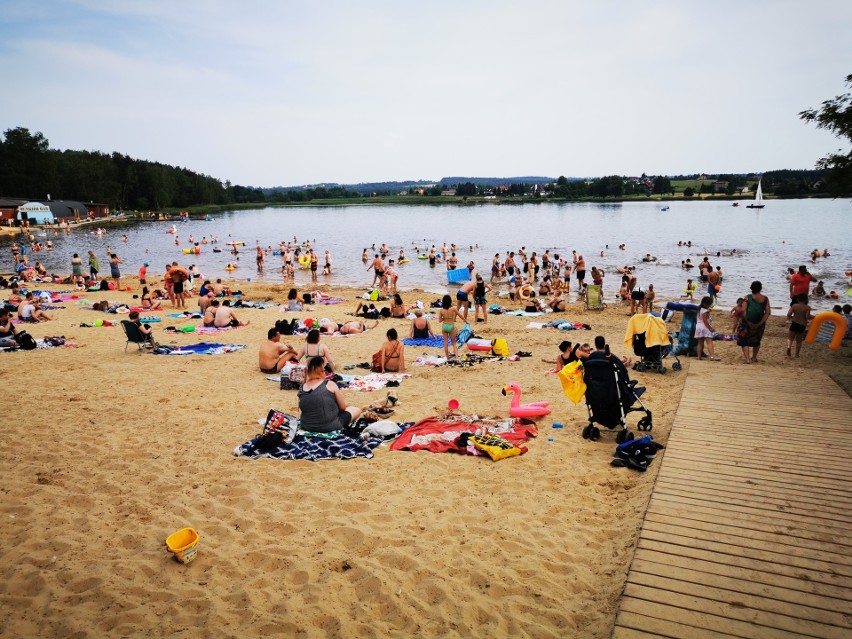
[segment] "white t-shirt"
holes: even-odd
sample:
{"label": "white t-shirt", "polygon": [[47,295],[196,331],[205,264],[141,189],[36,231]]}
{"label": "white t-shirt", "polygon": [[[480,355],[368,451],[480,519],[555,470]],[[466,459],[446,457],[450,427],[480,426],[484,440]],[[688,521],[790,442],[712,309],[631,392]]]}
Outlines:
{"label": "white t-shirt", "polygon": [[21,318],[27,320],[32,319],[33,312],[35,311],[35,305],[31,303],[26,303],[22,306],[21,313]]}

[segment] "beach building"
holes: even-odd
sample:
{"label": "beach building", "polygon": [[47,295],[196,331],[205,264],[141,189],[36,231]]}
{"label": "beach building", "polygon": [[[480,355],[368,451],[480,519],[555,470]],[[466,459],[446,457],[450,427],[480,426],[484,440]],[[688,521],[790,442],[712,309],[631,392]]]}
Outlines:
{"label": "beach building", "polygon": [[86,204],[76,201],[59,200],[55,201],[49,200],[45,202],[35,201],[26,202],[17,207],[16,220],[36,225],[80,222],[91,218],[108,216],[108,209],[106,205],[92,203]]}
{"label": "beach building", "polygon": [[4,225],[13,225],[14,221],[17,217],[17,213],[18,207],[26,203],[26,200],[14,198],[0,198],[0,222]]}

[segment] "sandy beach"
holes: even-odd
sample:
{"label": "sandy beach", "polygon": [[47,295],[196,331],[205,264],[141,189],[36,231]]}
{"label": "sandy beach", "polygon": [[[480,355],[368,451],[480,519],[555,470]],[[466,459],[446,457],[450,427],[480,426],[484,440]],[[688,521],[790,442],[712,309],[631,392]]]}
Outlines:
{"label": "sandy beach", "polygon": [[[200,636],[457,637],[608,637],[660,459],[644,474],[609,465],[615,442],[611,434],[591,443],[579,435],[588,418],[585,405],[572,406],[542,358],[554,359],[560,340],[591,342],[604,334],[617,354],[630,356],[623,343],[629,308],[618,305],[594,313],[575,303],[561,317],[593,326],[584,332],[527,329],[529,318],[500,315],[472,327],[480,337],[505,337],[511,352],[530,351],[533,356],[463,368],[413,366],[416,355],[442,353],[441,349],[405,348],[410,378],[401,383],[394,421],[407,422],[446,412],[448,398],[459,399],[460,412],[506,418],[510,401],[500,393],[505,382],[518,382],[525,401],[549,400],[554,412],[542,420],[526,454],[494,463],[483,457],[391,451],[386,443],[369,459],[312,462],[234,457],[234,447],[254,437],[269,407],[296,414],[296,392],[282,391],[257,369],[257,348],[276,319],[295,317],[350,319],[362,290],[330,290],[346,302],[299,313],[279,313],[278,308],[236,310],[251,325],[215,336],[165,335],[160,328],[184,321],[165,319],[154,327],[159,342],[224,341],[248,345],[248,349],[218,356],[158,357],[126,347],[119,316],[99,313],[67,301],[64,310],[49,311],[56,321],[25,326],[37,338],[62,334],[79,346],[0,354],[0,377],[6,399],[0,439],[2,446],[0,633],[5,637]],[[742,383],[770,368],[796,366],[806,389],[810,368],[822,368],[850,392],[850,348],[805,347],[800,361],[785,357],[787,325],[780,311],[772,311],[758,365],[744,366],[735,343],[716,342],[719,365],[742,368]],[[683,357],[684,372],[633,374],[648,389],[643,399],[654,414],[654,437],[666,444],[690,361]],[[353,337],[323,337],[339,367],[369,361],[392,325],[407,336],[408,321],[384,319],[376,329]],[[165,537],[186,525],[200,532],[198,558],[189,565],[178,564],[164,548]],[[285,301],[287,287],[238,283],[248,300]],[[348,403],[365,405],[387,394],[344,390]],[[133,302],[130,292],[89,293],[86,299]],[[434,293],[405,292],[405,303],[434,301]],[[730,321],[724,308],[714,317],[717,330],[728,332]],[[724,436],[724,424],[707,423],[708,436]],[[112,320],[116,327],[82,328],[96,319]],[[304,337],[283,338],[300,348]]]}

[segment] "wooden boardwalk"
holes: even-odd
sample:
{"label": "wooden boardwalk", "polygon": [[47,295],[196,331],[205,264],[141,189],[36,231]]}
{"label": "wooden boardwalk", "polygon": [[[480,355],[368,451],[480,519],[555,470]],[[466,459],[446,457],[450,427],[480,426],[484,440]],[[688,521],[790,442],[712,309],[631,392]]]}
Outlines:
{"label": "wooden boardwalk", "polygon": [[616,639],[647,637],[696,638],[786,638],[797,637],[852,638],[852,399],[822,372],[725,365],[693,361],[644,521],[612,635]]}

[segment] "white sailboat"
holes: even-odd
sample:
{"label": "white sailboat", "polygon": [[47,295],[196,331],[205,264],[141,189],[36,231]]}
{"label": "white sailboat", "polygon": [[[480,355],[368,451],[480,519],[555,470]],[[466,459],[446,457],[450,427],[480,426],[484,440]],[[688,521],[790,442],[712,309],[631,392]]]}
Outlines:
{"label": "white sailboat", "polygon": [[762,190],[762,178],[758,183],[755,196],[755,201],[751,204],[747,205],[747,208],[753,208],[760,209],[764,208]]}

